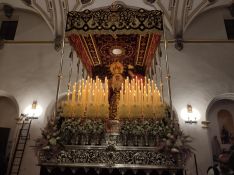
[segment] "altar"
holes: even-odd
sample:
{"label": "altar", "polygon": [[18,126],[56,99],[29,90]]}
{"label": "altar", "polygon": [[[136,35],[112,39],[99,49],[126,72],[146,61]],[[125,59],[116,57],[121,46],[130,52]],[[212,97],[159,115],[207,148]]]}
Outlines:
{"label": "altar", "polygon": [[[65,99],[59,101],[58,97],[62,71],[59,72],[58,81],[58,89],[56,99],[55,112],[42,132],[42,137],[37,140],[37,153],[41,170],[41,175],[50,174],[119,174],[124,175],[135,174],[184,174],[184,168],[187,158],[193,153],[189,143],[191,139],[181,131],[175,115],[173,115],[171,95],[169,67],[167,54],[164,61],[162,58],[162,50],[160,46],[160,40],[163,33],[163,16],[161,11],[130,8],[120,3],[115,3],[108,7],[91,11],[87,10],[80,12],[69,12],[67,18],[66,35],[72,48],[70,56],[72,66],[73,62],[73,49],[78,57],[75,83],[71,81],[73,70],[70,66],[67,94]],[[164,99],[165,94],[163,66],[163,60],[165,65],[168,93],[168,100]],[[164,48],[166,53],[167,43],[164,31]],[[64,55],[61,56],[61,71]]]}

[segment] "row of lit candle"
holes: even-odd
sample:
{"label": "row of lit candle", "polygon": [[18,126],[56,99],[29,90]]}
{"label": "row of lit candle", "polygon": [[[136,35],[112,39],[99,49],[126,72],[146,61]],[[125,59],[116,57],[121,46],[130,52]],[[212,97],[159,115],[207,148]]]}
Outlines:
{"label": "row of lit candle", "polygon": [[157,88],[156,83],[152,80],[148,79],[147,80],[145,76],[144,82],[142,79],[134,79],[130,80],[127,77],[125,81],[122,85],[122,87],[120,91],[120,99],[117,113],[119,118],[132,117],[160,117],[163,111],[163,104],[162,104],[159,90]]}
{"label": "row of lit candle", "polygon": [[68,116],[79,117],[83,116],[90,117],[106,117],[108,114],[108,110],[109,106],[108,97],[109,92],[108,81],[106,77],[103,84],[102,82],[97,76],[95,80],[91,79],[93,78],[88,77],[87,80],[81,79],[78,83],[74,83],[72,90],[68,89],[67,96],[67,100],[65,104],[63,106],[64,116]]}
{"label": "row of lit candle", "polygon": [[97,76],[95,80],[91,79],[93,78],[88,77],[87,80],[81,79],[78,83],[74,83],[72,90],[73,91],[68,90],[67,97],[67,101],[70,103],[79,103],[84,105],[91,104],[108,104],[108,90],[109,92],[108,81],[106,77],[103,84],[102,82]]}
{"label": "row of lit candle", "polygon": [[[144,80],[135,78],[131,80],[127,77],[122,84],[120,91],[120,98],[116,102],[118,105],[117,116],[118,118],[137,117],[161,117],[164,110],[159,91],[154,81],[146,78]],[[64,103],[63,108],[64,116],[75,117],[83,117],[81,116],[90,117],[101,117],[105,118],[109,116],[109,104],[108,100],[109,92],[108,80],[106,77],[103,83],[97,76],[95,80],[88,77],[86,81],[83,79],[77,83],[74,84],[70,91],[70,87],[68,90],[66,103]]]}
{"label": "row of lit candle", "polygon": [[157,88],[156,84],[153,80],[147,79],[145,77],[145,81],[143,83],[142,79],[134,79],[130,81],[128,77],[122,85],[122,87],[120,91],[120,100],[119,104],[121,105],[123,104],[128,106],[137,105],[143,106],[144,105],[152,104],[156,105],[161,104],[161,99],[159,90]]}

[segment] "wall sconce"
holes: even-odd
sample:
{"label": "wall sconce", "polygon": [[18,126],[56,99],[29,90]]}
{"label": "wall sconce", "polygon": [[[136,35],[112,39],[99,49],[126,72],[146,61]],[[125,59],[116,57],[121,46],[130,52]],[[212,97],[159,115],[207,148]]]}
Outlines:
{"label": "wall sconce", "polygon": [[198,110],[192,107],[193,106],[189,104],[188,103],[187,108],[182,109],[181,114],[181,118],[186,122],[184,123],[192,124],[194,123],[195,125],[200,118],[200,114]]}
{"label": "wall sconce", "polygon": [[209,124],[212,122],[208,121],[201,121],[202,127],[202,128],[206,128],[204,129],[209,128]]}
{"label": "wall sconce", "polygon": [[25,108],[24,113],[27,117],[29,119],[38,119],[38,118],[42,113],[42,108],[37,102],[37,100],[34,100],[33,103]]}

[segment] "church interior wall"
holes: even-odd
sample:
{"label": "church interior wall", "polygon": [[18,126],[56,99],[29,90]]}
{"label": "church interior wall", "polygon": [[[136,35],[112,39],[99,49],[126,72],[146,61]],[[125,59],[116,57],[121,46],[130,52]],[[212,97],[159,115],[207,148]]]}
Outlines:
{"label": "church interior wall", "polygon": [[[234,89],[234,75],[232,67],[233,53],[234,48],[233,43],[184,43],[184,49],[181,51],[176,50],[173,43],[171,43],[168,50],[169,56],[169,61],[172,79],[172,96],[173,104],[179,116],[181,128],[195,139],[192,145],[196,150],[198,161],[199,172],[205,174],[207,168],[212,162],[211,157],[210,144],[207,129],[202,129],[200,120],[197,124],[184,124],[180,117],[180,111],[188,104],[190,104],[201,112],[201,121],[206,119],[206,109],[211,99],[220,94],[233,91]],[[36,138],[40,136],[40,129],[44,127],[46,121],[49,115],[44,113],[48,107],[55,99],[58,72],[61,53],[55,51],[52,43],[19,43],[6,43],[0,51],[0,90],[3,90],[15,97],[19,105],[20,113],[22,113],[26,106],[31,104],[33,100],[37,100],[43,109],[43,113],[38,120],[34,120],[31,128],[30,139],[27,145],[20,174],[22,175],[29,174],[38,174],[37,160],[32,147]],[[209,40],[223,39],[227,39],[224,27],[223,18],[224,14],[226,14],[225,9],[219,10],[214,9],[198,17],[187,30],[183,39],[205,39]],[[15,39],[17,41],[53,41],[53,35],[49,28],[41,17],[30,12],[30,13],[19,11],[19,22]],[[61,86],[61,93],[65,93],[69,67],[69,54],[70,48],[68,44],[65,44],[64,74]],[[190,163],[189,169],[191,174],[195,174],[194,164]],[[75,67],[75,61],[73,66]]]}

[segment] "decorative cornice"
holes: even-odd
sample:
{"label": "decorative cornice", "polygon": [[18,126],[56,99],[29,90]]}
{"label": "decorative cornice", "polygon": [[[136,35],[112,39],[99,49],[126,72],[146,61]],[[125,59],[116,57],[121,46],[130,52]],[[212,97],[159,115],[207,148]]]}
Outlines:
{"label": "decorative cornice", "polygon": [[90,11],[88,9],[82,12],[73,11],[68,13],[66,28],[67,34],[76,32],[75,33],[87,35],[87,33],[98,34],[115,33],[121,34],[140,33],[144,32],[145,33],[158,33],[162,32],[163,28],[162,17],[162,12],[157,10],[152,11],[148,11],[144,9],[139,9],[127,8],[121,4],[113,4],[110,7],[98,10]]}
{"label": "decorative cornice", "polygon": [[178,1],[176,0],[170,0],[169,5],[168,7],[165,7],[162,2],[161,0],[143,0],[145,4],[146,4],[154,8],[154,9],[158,9],[162,11],[163,13],[163,20],[165,20],[164,22],[171,33],[173,34],[174,32],[172,19],[174,19],[174,17],[171,17],[172,12],[170,15],[169,11],[171,11],[175,8],[173,7],[174,3],[171,1]]}
{"label": "decorative cornice", "polygon": [[[205,12],[208,9],[224,6],[229,6],[233,2],[230,0],[186,0],[143,0],[144,3],[156,9],[161,9],[164,13],[164,18],[166,26],[169,30],[173,36],[182,35],[185,31],[190,25],[193,20],[200,14]],[[79,11],[82,9],[86,8],[91,5],[95,6],[96,1],[92,0],[21,0],[26,6],[19,7],[24,9],[24,8],[28,10],[28,7],[42,16],[53,33],[54,36],[58,35],[62,35],[64,18],[66,18],[66,13],[69,11]],[[9,4],[16,8],[18,8],[13,2],[9,3]],[[7,5],[9,1],[3,0]],[[56,5],[56,10],[54,9]]]}
{"label": "decorative cornice", "polygon": [[25,5],[31,6],[32,2],[32,0],[21,0],[25,3],[27,4]]}
{"label": "decorative cornice", "polygon": [[81,0],[81,2],[84,6],[84,4],[88,4],[92,2],[92,0]]}

